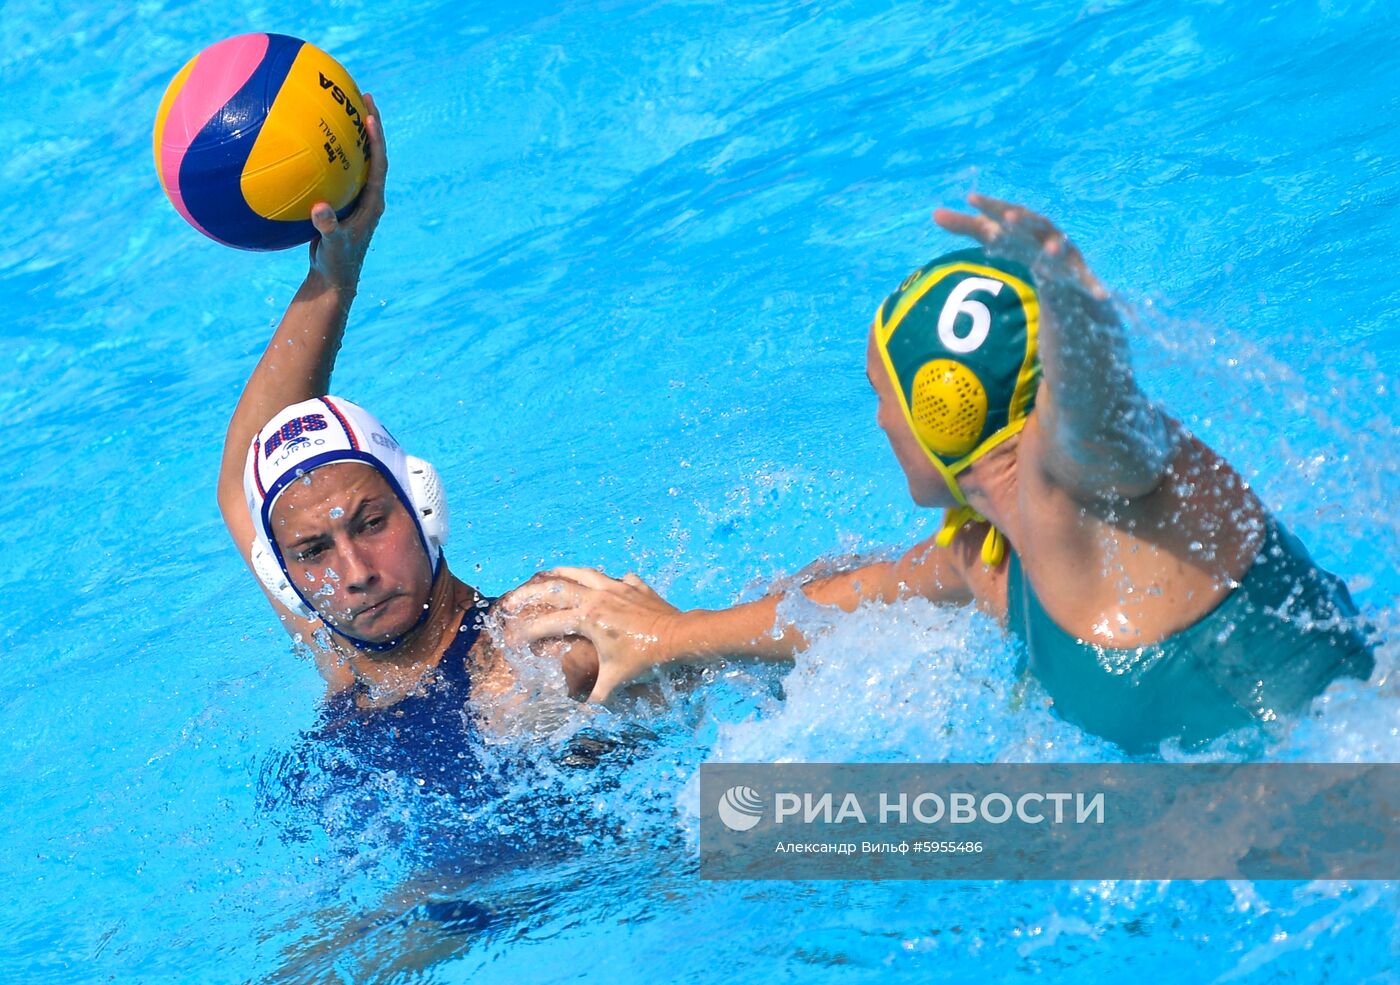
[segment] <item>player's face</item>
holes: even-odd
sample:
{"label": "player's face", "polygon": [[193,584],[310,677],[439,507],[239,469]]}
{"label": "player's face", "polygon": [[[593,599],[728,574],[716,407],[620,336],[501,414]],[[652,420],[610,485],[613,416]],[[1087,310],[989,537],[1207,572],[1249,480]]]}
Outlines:
{"label": "player's face", "polygon": [[345,634],[372,642],[383,642],[404,634],[415,626],[429,600],[432,584],[431,566],[413,519],[380,472],[367,464],[348,462],[324,466],[291,483],[279,496],[270,515],[274,533],[290,577],[323,619]]}
{"label": "player's face", "polygon": [[867,351],[867,376],[878,398],[877,422],[884,432],[906,478],[912,498],[920,505],[926,507],[944,508],[956,505],[946,484],[919,444],[904,415],[888,372],[882,363],[873,332],[869,336]]}

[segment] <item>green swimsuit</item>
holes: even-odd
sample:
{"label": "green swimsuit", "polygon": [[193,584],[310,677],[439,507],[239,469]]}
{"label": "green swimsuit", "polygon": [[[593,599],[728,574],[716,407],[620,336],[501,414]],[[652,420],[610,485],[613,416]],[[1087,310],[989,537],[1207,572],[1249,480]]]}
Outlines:
{"label": "green swimsuit", "polygon": [[1298,709],[1340,676],[1368,679],[1375,662],[1350,595],[1340,579],[1316,567],[1300,541],[1270,517],[1260,551],[1238,587],[1195,624],[1153,645],[1126,649],[1108,648],[1075,638],[1056,625],[1036,597],[1015,553],[1010,554],[1008,577],[1009,629],[1025,642],[1029,668],[1044,685],[1061,717],[1136,754],[1155,751],[1162,740],[1177,736],[1187,748],[1204,743],[1232,729]]}

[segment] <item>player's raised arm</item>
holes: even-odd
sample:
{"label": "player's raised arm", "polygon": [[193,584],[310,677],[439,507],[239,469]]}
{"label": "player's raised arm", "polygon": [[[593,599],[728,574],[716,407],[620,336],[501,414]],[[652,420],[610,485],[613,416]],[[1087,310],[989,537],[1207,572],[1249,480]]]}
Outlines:
{"label": "player's raised arm", "polygon": [[1077,248],[1049,220],[1020,206],[973,193],[968,200],[981,214],[971,215],[940,208],[934,214],[935,221],[945,229],[974,238],[992,254],[1010,258],[1032,270],[1041,307],[1040,357],[1043,373],[1042,391],[1036,403],[1042,433],[1048,437],[1040,466],[1051,479],[1084,499],[1114,493],[1131,499],[1155,490],[1165,473],[1172,450],[1171,433],[1160,410],[1140,391],[1133,375],[1123,326],[1107,291],[1088,268]]}
{"label": "player's raised arm", "polygon": [[387,157],[379,113],[372,97],[366,94],[366,130],[371,141],[368,177],[355,210],[341,222],[327,202],[313,206],[311,218],[321,236],[310,244],[311,267],[250,377],[237,404],[226,435],[218,484],[218,499],[224,521],[246,561],[254,534],[243,492],[242,476],[249,443],[253,435],[285,406],[328,393],[330,380],[370,240],[383,212]]}

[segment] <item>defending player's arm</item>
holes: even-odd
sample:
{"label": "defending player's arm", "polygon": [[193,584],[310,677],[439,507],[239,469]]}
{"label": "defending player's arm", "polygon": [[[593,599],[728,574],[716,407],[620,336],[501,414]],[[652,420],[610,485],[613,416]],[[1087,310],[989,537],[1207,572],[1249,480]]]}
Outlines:
{"label": "defending player's arm", "polygon": [[1021,262],[1033,271],[1041,305],[1042,329],[1039,348],[1044,380],[1036,404],[1040,431],[1046,437],[1039,466],[1046,476],[1081,499],[1111,494],[1133,499],[1157,489],[1173,451],[1172,434],[1161,411],[1140,391],[1132,372],[1125,332],[1108,292],[1090,271],[1076,247],[1049,220],[1017,205],[973,194],[967,200],[983,214],[974,216],[939,208],[934,219],[947,230],[973,237],[990,251]]}
{"label": "defending player's arm", "polygon": [[[358,204],[352,214],[341,222],[327,203],[317,203],[310,216],[321,237],[311,243],[311,267],[243,390],[226,433],[218,485],[219,506],[228,529],[245,561],[251,565],[250,550],[254,533],[243,492],[242,475],[249,444],[259,429],[279,411],[290,404],[328,393],[331,375],[368,246],[383,210],[387,158],[379,113],[368,93],[365,126],[370,139],[369,173]],[[306,635],[314,624],[294,615],[268,595],[290,633]]]}
{"label": "defending player's arm", "polygon": [[[749,658],[770,661],[789,661],[811,642],[797,626],[779,619],[780,593],[726,609],[681,611],[668,603],[634,574],[617,580],[587,568],[560,568],[551,573],[559,577],[538,579],[507,596],[504,605],[513,610],[536,604],[549,610],[520,624],[513,643],[523,643],[554,636],[577,635],[590,639],[598,650],[599,674],[589,700],[604,701],[619,687],[670,663],[700,663],[723,658]],[[876,563],[816,579],[802,586],[803,593],[814,602],[852,611],[863,602],[890,602],[915,595],[950,604],[970,601],[973,595],[962,573],[963,561],[955,549],[937,548],[931,539],[916,546],[896,561]]]}

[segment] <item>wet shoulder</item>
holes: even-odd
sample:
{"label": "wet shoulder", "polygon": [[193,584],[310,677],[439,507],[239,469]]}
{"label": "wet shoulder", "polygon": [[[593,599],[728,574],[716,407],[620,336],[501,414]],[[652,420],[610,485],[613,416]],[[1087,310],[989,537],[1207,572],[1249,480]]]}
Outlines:
{"label": "wet shoulder", "polygon": [[1190,626],[1219,603],[1247,571],[1257,551],[1263,526],[1263,510],[1248,486],[1221,457],[1185,431],[1177,431],[1175,451],[1157,488],[1133,499],[1108,494],[1094,499],[1075,495],[1029,464],[1018,475],[1016,546],[1027,582],[1053,622],[1070,635],[1110,646],[1141,646]]}

